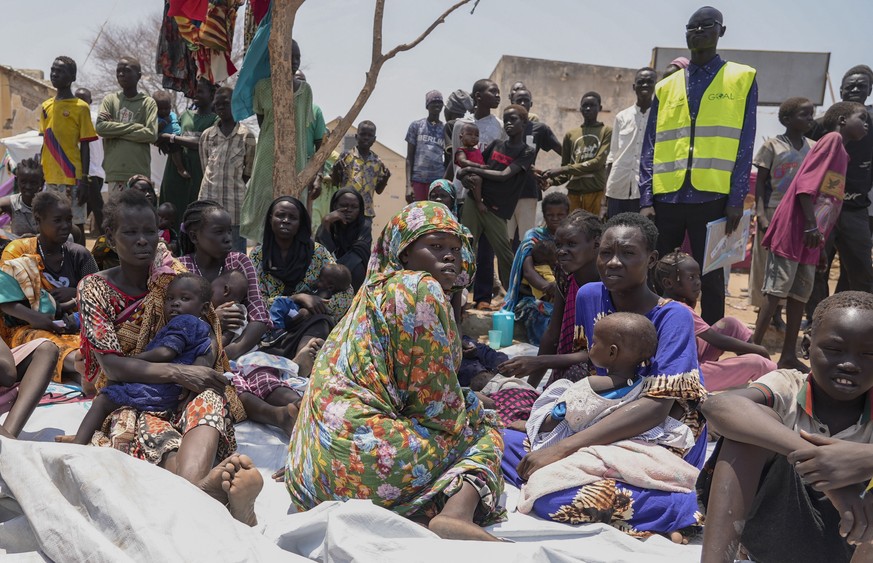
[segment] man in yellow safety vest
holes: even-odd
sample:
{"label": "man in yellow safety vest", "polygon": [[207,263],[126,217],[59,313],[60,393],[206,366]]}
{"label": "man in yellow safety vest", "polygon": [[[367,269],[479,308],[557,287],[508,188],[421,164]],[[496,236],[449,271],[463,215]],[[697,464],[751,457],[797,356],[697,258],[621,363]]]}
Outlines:
{"label": "man in yellow safety vest", "polygon": [[[687,231],[695,260],[702,265],[707,222],[727,217],[727,231],[731,232],[738,226],[743,210],[743,201],[748,191],[756,125],[757,92],[756,71],[748,66],[724,61],[717,53],[718,41],[726,31],[721,12],[711,7],[702,7],[693,14],[686,25],[686,41],[691,53],[689,68],[671,75],[657,83],[643,143],[640,167],[641,213],[654,219],[659,231],[658,252],[663,255],[681,246]],[[702,277],[701,317],[712,325],[724,316],[724,270],[718,269]]]}

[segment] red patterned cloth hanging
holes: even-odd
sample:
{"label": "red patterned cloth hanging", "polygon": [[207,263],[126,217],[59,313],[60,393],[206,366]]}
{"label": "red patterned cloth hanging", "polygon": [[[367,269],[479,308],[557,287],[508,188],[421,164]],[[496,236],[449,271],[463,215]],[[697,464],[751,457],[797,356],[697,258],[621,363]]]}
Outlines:
{"label": "red patterned cloth hanging", "polygon": [[196,80],[203,78],[212,83],[220,82],[235,74],[237,70],[231,59],[231,52],[237,12],[243,0],[169,0],[169,9],[167,13],[176,23],[180,37],[187,42],[191,57],[196,65]]}

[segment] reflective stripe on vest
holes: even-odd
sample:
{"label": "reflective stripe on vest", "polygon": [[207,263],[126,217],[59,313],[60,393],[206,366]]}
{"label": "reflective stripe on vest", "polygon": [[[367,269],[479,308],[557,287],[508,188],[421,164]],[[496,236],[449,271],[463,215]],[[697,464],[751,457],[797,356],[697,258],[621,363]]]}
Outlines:
{"label": "reflective stripe on vest", "polygon": [[657,84],[655,90],[658,106],[653,163],[653,194],[671,193],[681,189],[690,166],[692,186],[697,190],[727,194],[730,190],[730,182],[738,150],[745,114],[746,99],[756,75],[754,68],[728,61],[718,72],[702,97],[696,119],[692,120],[688,106],[685,72],[677,72]]}

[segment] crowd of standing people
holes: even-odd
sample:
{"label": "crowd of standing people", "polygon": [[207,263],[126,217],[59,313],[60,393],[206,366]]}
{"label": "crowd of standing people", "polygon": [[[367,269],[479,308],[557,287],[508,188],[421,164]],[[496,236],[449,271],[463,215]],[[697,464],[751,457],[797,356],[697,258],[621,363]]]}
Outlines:
{"label": "crowd of standing people", "polygon": [[[18,394],[0,428],[3,438],[17,437],[50,381],[74,381],[96,398],[77,433],[58,440],[114,448],[184,477],[226,506],[235,519],[253,525],[262,479],[250,458],[236,452],[234,424],[247,419],[275,427],[289,436],[288,464],[281,473],[295,508],[306,511],[324,501],[363,498],[426,525],[442,538],[498,541],[485,527],[508,517],[500,501],[506,481],[520,488],[519,511],[570,524],[604,521],[638,538],[658,533],[684,544],[703,527],[703,561],[723,561],[744,553],[756,560],[867,561],[873,544],[872,498],[863,494],[873,473],[870,391],[873,387],[873,268],[871,257],[873,131],[865,102],[873,89],[873,71],[861,64],[845,72],[838,101],[815,121],[812,101],[790,97],[778,110],[785,133],[766,140],[755,155],[757,70],[719,57],[717,44],[727,29],[721,11],[705,6],[689,17],[685,33],[690,56],[677,58],[663,73],[644,66],[633,77],[634,104],[603,124],[601,94],[586,90],[579,102],[582,124],[560,137],[534,114],[532,90],[517,81],[499,118],[500,87],[487,78],[445,97],[435,89],[424,94],[426,116],[411,123],[406,136],[406,207],[374,235],[375,203],[392,174],[373,149],[377,126],[361,120],[352,149],[333,155],[300,197],[274,197],[275,120],[271,76],[262,74],[269,17],[254,36],[236,90],[203,77],[192,86],[192,108],[176,116],[167,92],[142,93],[140,61],[122,56],[115,71],[120,91],[105,96],[92,123],[90,91],[73,89],[77,63],[63,56],[52,62],[53,96],[40,107],[41,155],[16,164],[16,193],[0,200],[16,239],[5,241],[0,262],[0,385]],[[703,273],[707,224],[723,218],[728,234],[740,227],[753,165],[757,168],[750,294],[759,314],[753,330],[726,314],[723,269]],[[461,333],[466,308],[490,310],[496,286],[506,288],[502,308],[516,317],[538,354],[508,358]],[[291,43],[298,172],[318,149],[328,131]],[[159,192],[149,178],[152,144],[169,156]],[[768,330],[782,330],[784,342],[778,362],[762,344]],[[535,165],[540,150],[560,154],[561,166],[542,170]],[[841,271],[835,295],[828,297],[828,270],[838,253]],[[93,213],[95,244],[85,249],[86,223]],[[259,137],[239,120],[256,114]],[[714,433],[719,441],[707,459],[707,443]]]}

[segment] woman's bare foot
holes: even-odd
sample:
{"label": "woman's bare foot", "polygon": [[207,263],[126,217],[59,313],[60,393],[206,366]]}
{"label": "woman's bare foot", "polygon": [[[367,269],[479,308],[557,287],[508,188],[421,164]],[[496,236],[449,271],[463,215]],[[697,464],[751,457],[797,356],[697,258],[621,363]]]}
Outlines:
{"label": "woman's bare foot", "polygon": [[777,363],[777,367],[780,369],[794,369],[799,371],[803,373],[809,373],[810,369],[808,366],[795,357],[794,358],[782,357]]}
{"label": "woman's bare foot", "polygon": [[260,473],[255,467],[253,462],[247,455],[233,455],[230,459],[235,467],[233,475],[223,474],[222,488],[227,495],[230,514],[237,520],[250,526],[258,524],[254,508],[255,500],[263,487],[263,479]]}
{"label": "woman's bare foot", "polygon": [[284,407],[277,407],[281,413],[281,423],[277,426],[282,429],[290,439],[299,411],[295,404],[289,404]]}
{"label": "woman's bare foot", "polygon": [[676,531],[669,533],[668,538],[673,542],[682,545],[686,545],[689,543],[687,538],[679,531]]}
{"label": "woman's bare foot", "polygon": [[75,443],[76,435],[59,435],[54,437],[54,441],[58,443]]}
{"label": "woman's bare foot", "polygon": [[440,514],[431,519],[428,525],[429,530],[435,533],[441,538],[445,539],[487,541],[502,541],[488,533],[482,528],[471,521]]}
{"label": "woman's bare foot", "polygon": [[316,357],[318,352],[324,343],[324,340],[319,338],[313,338],[302,348],[298,352],[292,360],[298,365],[298,376],[303,377],[309,377]]}
{"label": "woman's bare foot", "polygon": [[213,498],[225,505],[228,501],[228,495],[223,485],[225,481],[232,480],[234,474],[237,469],[237,463],[233,462],[236,455],[232,455],[214,467],[198,485],[203,491]]}

